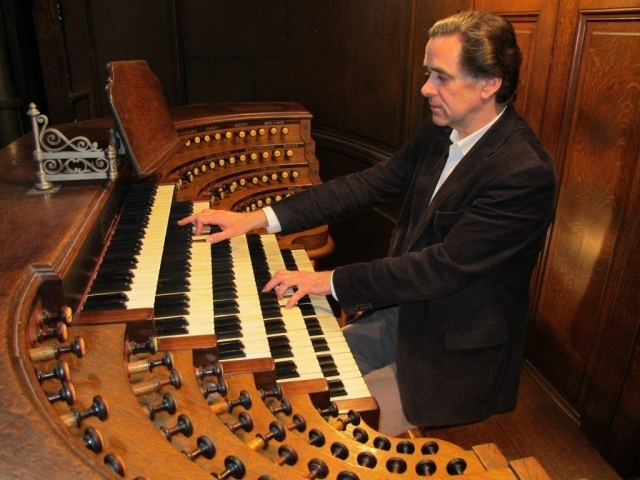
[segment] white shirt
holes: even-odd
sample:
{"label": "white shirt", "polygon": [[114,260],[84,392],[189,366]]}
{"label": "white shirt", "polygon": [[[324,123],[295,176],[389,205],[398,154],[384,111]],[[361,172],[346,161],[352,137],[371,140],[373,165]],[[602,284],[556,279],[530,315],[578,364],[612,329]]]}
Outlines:
{"label": "white shirt", "polygon": [[[505,110],[504,107],[499,115],[486,125],[472,134],[461,140],[458,131],[454,129],[451,133],[450,137],[452,144],[449,149],[449,156],[445,164],[443,171],[434,191],[432,198],[460,161],[471,149],[484,134],[501,116]],[[281,225],[274,211],[269,205],[262,209],[267,219],[268,224],[267,233],[277,233],[281,231]],[[331,288],[332,296],[338,301],[333,282],[333,273],[331,279]]]}
{"label": "white shirt", "polygon": [[440,178],[436,186],[431,199],[432,200],[436,193],[444,182],[449,176],[461,160],[471,149],[490,127],[500,118],[504,111],[504,108],[498,116],[485,126],[463,139],[461,139],[458,131],[454,129],[449,136],[452,143],[449,149],[449,156],[446,162]]}

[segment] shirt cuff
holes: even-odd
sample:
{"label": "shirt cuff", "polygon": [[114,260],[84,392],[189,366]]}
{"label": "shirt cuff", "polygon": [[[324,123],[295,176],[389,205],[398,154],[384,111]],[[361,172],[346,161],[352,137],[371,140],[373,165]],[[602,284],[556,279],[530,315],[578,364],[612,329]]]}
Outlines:
{"label": "shirt cuff", "polygon": [[334,277],[335,270],[333,270],[331,274],[330,282],[331,292],[332,295],[335,300],[338,301],[338,299],[337,295],[335,291],[333,280],[333,275]]}
{"label": "shirt cuff", "polygon": [[267,227],[267,232],[271,234],[272,233],[279,233],[282,229],[279,221],[274,211],[270,206],[265,206],[262,210],[265,215],[267,219],[268,226]]}

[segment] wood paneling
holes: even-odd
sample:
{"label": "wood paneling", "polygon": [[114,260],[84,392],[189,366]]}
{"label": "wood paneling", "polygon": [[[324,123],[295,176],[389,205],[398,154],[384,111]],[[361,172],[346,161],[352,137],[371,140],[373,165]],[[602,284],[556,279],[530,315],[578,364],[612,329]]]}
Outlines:
{"label": "wood paneling", "polygon": [[[145,60],[151,67],[155,75],[160,79],[167,102],[171,106],[183,104],[183,93],[177,19],[175,0],[137,0],[133,2],[126,0],[90,0],[91,17],[90,21],[94,31],[95,41],[95,53],[100,85],[104,87],[107,82],[106,64],[111,61],[120,60]],[[108,115],[108,111],[104,109],[104,115]]]}
{"label": "wood paneling", "polygon": [[475,0],[474,9],[494,12],[500,14],[509,20],[514,26],[523,56],[523,61],[520,74],[520,84],[515,105],[519,113],[528,120],[535,132],[540,133],[543,119],[544,98],[548,81],[550,61],[553,47],[557,13],[559,0],[531,0],[516,2],[508,0]]}
{"label": "wood paneling", "polygon": [[343,11],[338,2],[331,0],[323,2],[289,2],[287,13],[291,25],[296,25],[289,32],[290,64],[290,99],[297,98],[314,116],[314,127],[320,125],[342,125],[344,115],[342,110],[344,94],[343,67],[345,61],[344,40],[342,33],[345,29]]}
{"label": "wood paneling", "polygon": [[[531,343],[531,355],[572,401],[575,407],[579,406],[590,357],[609,322],[609,311],[616,287],[610,280],[617,278],[623,265],[637,202],[637,162],[640,151],[640,94],[635,86],[640,79],[640,23],[632,21],[613,21],[600,15],[583,17],[580,27],[582,47],[575,59],[575,92],[570,91],[574,106],[568,113],[571,121],[563,138],[567,139],[556,217],[542,291],[536,317],[540,327]],[[560,343],[564,348],[555,351],[537,346],[550,343]],[[545,351],[539,359],[535,351]]]}
{"label": "wood paneling", "polygon": [[408,22],[408,2],[397,2],[397,0],[376,0],[376,8],[370,8],[371,0],[358,0],[345,3],[345,15],[348,27],[344,33],[346,52],[344,67],[345,94],[344,99],[344,129],[348,131],[393,147],[397,147],[402,128],[401,117],[404,108],[403,95],[406,83],[405,59],[408,53],[406,29]]}
{"label": "wood paneling", "polygon": [[555,157],[560,180],[556,216],[550,238],[539,299],[530,330],[529,359],[561,394],[589,439],[614,465],[621,475],[638,475],[638,465],[632,462],[640,433],[637,405],[638,387],[633,361],[637,347],[640,309],[636,287],[640,270],[637,211],[640,207],[640,173],[638,169],[640,144],[640,1],[561,1],[542,135],[542,139]]}

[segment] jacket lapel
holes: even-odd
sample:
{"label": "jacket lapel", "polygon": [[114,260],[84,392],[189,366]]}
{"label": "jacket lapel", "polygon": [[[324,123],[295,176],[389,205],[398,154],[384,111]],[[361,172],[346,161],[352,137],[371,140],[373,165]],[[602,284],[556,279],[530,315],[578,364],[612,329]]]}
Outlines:
{"label": "jacket lapel", "polygon": [[407,218],[407,223],[404,227],[405,233],[402,250],[404,252],[408,251],[407,248],[414,237],[424,217],[424,212],[426,211],[435,188],[443,170],[448,156],[448,152],[451,142],[448,137],[435,137],[431,145],[429,150],[419,164],[414,174],[414,179],[409,193],[411,200],[410,202],[405,202],[405,206],[408,210],[403,218]]}
{"label": "jacket lapel", "polygon": [[[440,159],[438,171],[426,176],[430,178],[426,181],[424,195],[418,187],[413,193],[418,201],[414,198],[412,215],[422,215],[418,223],[405,238],[404,247],[404,252],[408,252],[422,235],[440,206],[459,186],[470,174],[484,165],[486,160],[508,139],[518,118],[512,106],[508,106],[502,117],[494,124],[462,159],[437,192],[430,203],[429,202],[448,156],[448,147],[443,155],[445,160]],[[418,202],[421,202],[418,210]]]}

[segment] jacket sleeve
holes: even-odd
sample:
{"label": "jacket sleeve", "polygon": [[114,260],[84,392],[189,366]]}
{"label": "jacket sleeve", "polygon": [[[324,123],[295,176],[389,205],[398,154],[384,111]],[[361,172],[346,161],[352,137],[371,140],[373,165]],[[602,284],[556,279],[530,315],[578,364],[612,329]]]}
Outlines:
{"label": "jacket sleeve", "polygon": [[411,181],[421,149],[433,134],[435,126],[429,121],[422,124],[414,137],[389,159],[363,171],[340,177],[304,190],[294,196],[272,205],[282,228],[282,233],[286,234],[304,230],[344,219],[380,204],[395,201],[404,197]]}

